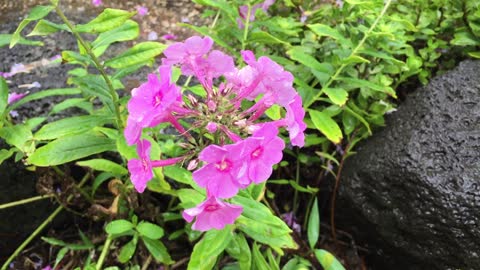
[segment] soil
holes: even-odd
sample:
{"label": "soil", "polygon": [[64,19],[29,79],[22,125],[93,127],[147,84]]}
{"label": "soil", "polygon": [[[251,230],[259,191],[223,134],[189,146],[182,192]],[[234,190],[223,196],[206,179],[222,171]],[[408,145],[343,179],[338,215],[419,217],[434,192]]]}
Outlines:
{"label": "soil", "polygon": [[[148,0],[142,1],[104,0],[104,6],[96,8],[91,5],[90,1],[62,0],[61,5],[67,16],[75,23],[84,23],[95,16],[105,7],[119,8],[133,11],[141,3],[150,10],[145,17],[137,15],[133,18],[140,24],[141,30],[140,38],[136,41],[113,46],[107,54],[114,55],[137,42],[146,41],[152,32],[158,33],[158,40],[167,44],[175,41],[162,40],[161,35],[174,34],[180,42],[193,34],[192,30],[179,26],[180,22],[188,22],[197,25],[203,25],[208,22],[201,17],[202,8],[189,1],[168,1]],[[99,213],[105,210],[113,202],[108,200],[102,205],[97,205],[96,213],[78,214],[85,202],[77,201],[66,205],[68,210],[42,235],[60,238],[67,242],[78,240],[78,231],[88,232],[93,242],[98,246],[105,241],[101,222],[95,222],[94,219],[103,218]],[[13,64],[18,63],[29,64],[53,57],[66,49],[76,49],[77,43],[69,33],[60,32],[47,37],[34,39],[42,41],[46,44],[42,47],[19,45],[10,50],[6,47],[0,48],[0,72],[8,72]],[[8,83],[10,91],[23,93],[27,91],[31,93],[45,89],[61,88],[66,87],[67,72],[74,66],[58,65],[40,65],[27,73],[20,73],[10,78]],[[356,245],[354,239],[346,232],[337,231],[338,240],[335,244],[329,236],[330,228],[322,221],[320,246],[331,251],[351,270],[362,270],[367,268],[363,259],[368,250]],[[31,244],[12,265],[10,269],[40,269],[48,263],[54,261],[59,247],[49,247],[42,239]],[[0,33],[12,33],[31,7],[37,4],[46,4],[50,1],[32,0],[8,1],[0,4]],[[20,122],[31,117],[48,116],[47,122],[80,112],[73,110],[69,110],[53,115],[47,115],[53,106],[63,99],[59,97],[27,103],[17,110],[18,114],[13,120]],[[146,202],[141,214],[147,217],[154,216],[162,211],[161,206],[169,203],[163,198],[147,192],[139,197],[129,198],[134,202],[139,200]],[[169,241],[177,246],[167,246],[175,260],[180,262],[188,257],[190,244],[186,239],[182,241]],[[146,75],[159,65],[155,65],[151,68],[144,68],[122,80],[129,90],[145,81]],[[271,189],[277,194],[282,194],[282,198],[277,198],[272,204],[278,203],[279,213],[285,213],[291,201],[285,202],[284,198],[292,198],[293,193],[291,189],[279,188],[272,185]],[[332,181],[324,180],[320,189],[324,194],[320,210],[328,215],[329,201]],[[24,233],[15,235],[17,241],[11,241],[9,246],[4,249],[1,256],[8,256],[33,229],[28,227]],[[316,179],[316,172],[309,169],[302,172],[305,179]],[[67,254],[72,266],[82,263],[78,257]],[[20,86],[38,82],[42,87],[27,89]],[[146,250],[140,248],[139,254],[145,261],[148,256]],[[46,211],[51,210],[51,205],[34,205]],[[55,22],[60,22],[56,15],[52,14],[47,18]],[[306,242],[306,236],[296,234],[297,240]],[[307,202],[303,200],[298,209],[305,209]],[[76,172],[77,168],[73,168],[72,177],[78,179]],[[22,33],[28,33],[34,26],[30,25]],[[184,269],[187,264],[179,264],[176,269]],[[105,187],[101,192],[111,196]],[[295,174],[287,169],[281,173]],[[62,269],[71,269],[69,265],[63,265]],[[31,197],[37,193],[31,188]],[[5,215],[2,211],[0,219],[4,219]],[[117,251],[121,246],[113,246]],[[167,228],[173,232],[176,228]],[[150,269],[155,269],[152,262]],[[37,220],[30,223],[38,224]],[[326,215],[322,220],[328,220]],[[7,257],[1,257],[1,262]],[[43,220],[43,216],[36,219]],[[317,183],[308,183],[313,186]],[[85,253],[81,256],[86,257]]]}

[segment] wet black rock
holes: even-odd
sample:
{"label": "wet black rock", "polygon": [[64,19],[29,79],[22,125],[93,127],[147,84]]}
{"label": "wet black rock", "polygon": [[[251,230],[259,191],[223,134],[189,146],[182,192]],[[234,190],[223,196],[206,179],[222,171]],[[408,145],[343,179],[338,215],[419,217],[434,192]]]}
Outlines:
{"label": "wet black rock", "polygon": [[371,259],[378,266],[374,269],[456,269],[468,270],[480,269],[480,62],[464,61],[454,70],[435,79],[426,87],[416,90],[395,112],[387,118],[387,126],[357,148],[358,154],[347,161],[343,175],[340,191],[341,203],[337,210],[344,218],[339,218],[342,225],[351,227],[358,239],[366,243],[374,254]]}

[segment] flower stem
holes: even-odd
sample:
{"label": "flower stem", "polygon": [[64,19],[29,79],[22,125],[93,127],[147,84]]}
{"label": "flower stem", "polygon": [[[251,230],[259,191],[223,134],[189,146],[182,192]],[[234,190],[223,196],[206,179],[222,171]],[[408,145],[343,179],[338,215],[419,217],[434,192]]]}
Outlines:
{"label": "flower stem", "polygon": [[118,96],[114,88],[113,89],[113,84],[105,70],[103,66],[93,52],[90,46],[79,34],[75,29],[74,25],[69,21],[60,8],[56,5],[55,10],[56,12],[67,26],[78,41],[82,47],[84,47],[88,55],[90,56],[94,63],[96,68],[100,72],[106,83],[113,103],[116,117],[116,126],[119,130],[124,128],[122,123],[120,111],[118,105]]}
{"label": "flower stem", "polygon": [[[370,34],[384,15],[388,8],[392,0],[387,0],[381,12],[374,22],[368,30],[364,35],[362,39],[355,48],[354,48],[349,56],[344,59],[347,59],[357,54],[358,51],[363,45],[366,40],[370,35]],[[326,84],[322,86],[321,90],[317,93],[313,99],[310,99],[308,103],[305,103],[304,108],[306,109],[312,105],[315,101],[323,95],[325,89],[326,89],[333,83],[343,70],[344,68],[348,66],[348,63],[343,63],[336,71],[334,75],[328,80]]]}
{"label": "flower stem", "polygon": [[103,263],[105,259],[110,246],[112,241],[112,238],[109,236],[108,236],[102,250],[102,252],[96,265],[96,270],[101,270],[102,268]]}
{"label": "flower stem", "polygon": [[54,197],[54,194],[49,194],[45,195],[42,195],[33,197],[26,199],[20,200],[13,202],[8,203],[0,205],[0,209],[5,209],[11,207],[29,203],[32,202],[45,199]]}
{"label": "flower stem", "polygon": [[[22,243],[6,261],[3,265],[1,269],[2,270],[6,270],[9,265],[32,240],[39,234],[40,234],[43,229],[63,210],[63,206],[59,206],[37,229]],[[78,186],[80,187],[84,185],[89,178],[90,174],[88,172],[81,181]],[[73,200],[74,195],[72,194],[68,196],[67,201],[68,203],[72,198]]]}
{"label": "flower stem", "polygon": [[248,38],[248,34],[250,19],[251,14],[252,10],[252,8],[251,4],[246,5],[248,6],[247,16],[245,20],[244,30],[242,42],[242,50],[245,50],[247,38]]}

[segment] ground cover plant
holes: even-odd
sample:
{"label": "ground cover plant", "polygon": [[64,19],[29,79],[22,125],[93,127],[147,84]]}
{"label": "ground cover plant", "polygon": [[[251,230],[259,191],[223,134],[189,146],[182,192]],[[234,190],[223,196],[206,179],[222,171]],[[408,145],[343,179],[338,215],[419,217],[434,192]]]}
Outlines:
{"label": "ground cover plant", "polygon": [[[113,58],[104,53],[116,43],[136,40],[140,25],[133,19],[135,12],[107,8],[94,19],[84,24],[73,23],[63,13],[59,1],[52,0],[50,5],[35,7],[12,34],[0,35],[0,45],[14,46],[18,43],[40,45],[30,36],[46,36],[62,30],[71,33],[78,42],[78,49],[64,48],[60,58],[51,59],[72,66],[65,88],[44,90],[28,95],[9,92],[7,81],[15,72],[2,73],[0,80],[0,137],[11,147],[0,150],[0,162],[10,159],[26,164],[33,171],[46,166],[58,179],[72,183],[73,187],[62,194],[50,193],[39,198],[54,198],[60,205],[4,263],[1,269],[9,269],[11,262],[38,236],[54,248],[54,256],[42,266],[54,269],[152,269],[155,265],[170,269],[345,269],[341,262],[320,243],[319,183],[329,180],[333,183],[329,209],[332,239],[336,240],[335,216],[335,197],[345,159],[352,155],[356,144],[370,135],[375,127],[384,125],[384,115],[395,110],[396,101],[412,83],[427,83],[431,76],[454,66],[456,62],[467,57],[480,57],[480,12],[476,1],[301,1],[247,1],[195,0],[205,7],[204,16],[212,18],[209,26],[183,25],[199,32],[195,36],[167,45],[153,41],[141,42]],[[61,239],[43,234],[43,229],[63,210],[69,208],[80,196],[83,209],[97,209],[90,217],[102,226],[101,241],[92,241],[93,233],[79,230],[77,239]],[[62,96],[66,99],[52,107],[53,114],[72,107],[79,108],[83,113],[50,122],[43,115],[18,123],[11,114],[23,104],[51,96]],[[128,93],[122,79],[145,66],[154,66],[147,78],[139,78],[141,85]],[[54,12],[62,23],[55,23],[45,18]],[[79,176],[68,173],[73,166],[83,168]],[[6,204],[4,208],[32,201],[36,199]],[[23,31],[28,24],[36,24],[27,35]]]}

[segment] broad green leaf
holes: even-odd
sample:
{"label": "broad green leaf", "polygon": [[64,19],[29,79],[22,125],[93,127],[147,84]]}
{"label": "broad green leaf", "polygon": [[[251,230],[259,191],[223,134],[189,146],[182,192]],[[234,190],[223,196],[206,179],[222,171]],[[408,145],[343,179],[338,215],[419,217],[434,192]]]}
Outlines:
{"label": "broad green leaf", "polygon": [[334,39],[341,43],[351,47],[351,42],[347,39],[336,29],[330,27],[330,26],[322,24],[310,24],[306,26],[311,29],[316,35],[321,36],[326,36]]}
{"label": "broad green leaf", "polygon": [[131,17],[137,13],[135,12],[130,12],[122,10],[106,8],[100,15],[86,24],[81,25],[77,25],[75,29],[79,32],[98,33],[105,32],[120,26]]}
{"label": "broad green leaf", "polygon": [[397,98],[395,91],[395,90],[388,86],[379,85],[370,81],[362,79],[346,77],[337,77],[337,80],[346,83],[354,88],[366,87],[372,90],[385,93],[395,98]]}
{"label": "broad green leaf", "polygon": [[480,38],[475,37],[474,35],[467,31],[460,31],[456,33],[455,32],[454,39],[450,41],[452,45],[463,46],[478,46],[480,43]]}
{"label": "broad green leaf", "polygon": [[328,139],[336,144],[340,143],[343,136],[340,128],[336,122],[326,113],[314,110],[309,110],[310,117],[315,127],[327,137]]}
{"label": "broad green leaf", "polygon": [[341,61],[345,64],[365,63],[370,63],[370,61],[369,60],[362,57],[358,55],[351,55]]}
{"label": "broad green leaf", "polygon": [[345,270],[345,269],[342,265],[332,254],[325,250],[321,249],[316,249],[314,252],[316,257],[319,261],[322,266],[325,270]]}
{"label": "broad green leaf", "polygon": [[124,136],[118,136],[116,140],[117,151],[118,151],[121,156],[128,160],[136,158],[138,158],[138,155],[136,151],[136,147],[134,145],[130,146],[126,143],[126,140]]}
{"label": "broad green leaf", "polygon": [[137,38],[139,34],[139,26],[136,22],[131,20],[127,20],[124,24],[119,27],[115,28],[111,30],[100,34],[95,41],[92,42],[92,47],[96,56],[103,54],[103,53],[109,45],[116,42],[132,40]]}
{"label": "broad green leaf", "polygon": [[112,78],[115,79],[121,79],[130,74],[137,71],[139,69],[144,66],[152,66],[153,62],[154,64],[154,59],[152,58],[153,59],[149,59],[141,63],[123,68],[117,69],[117,71],[113,74]]}
{"label": "broad green leaf", "polygon": [[76,165],[90,168],[97,171],[109,172],[115,175],[124,175],[128,174],[128,170],[122,166],[116,163],[109,160],[103,159],[92,159],[90,160],[80,161],[76,162]]}
{"label": "broad green leaf", "polygon": [[475,58],[480,59],[480,51],[475,51],[477,52],[471,52],[467,53],[472,57]]}
{"label": "broad green leaf", "polygon": [[237,10],[235,9],[235,5],[233,5],[229,2],[224,0],[194,0],[192,1],[203,6],[210,6],[221,10],[225,12],[228,16],[232,22],[236,24],[236,21],[238,14]]}
{"label": "broad green leaf", "polygon": [[137,225],[136,229],[143,237],[147,237],[154,240],[156,239],[160,239],[164,234],[164,230],[159,226],[155,224],[143,221]]}
{"label": "broad green leaf", "polygon": [[108,138],[91,134],[78,134],[80,135],[66,136],[55,140],[39,148],[29,157],[28,162],[34,165],[41,166],[50,166],[62,164],[72,161],[87,157],[91,155],[107,151],[113,151],[116,149],[115,142]]}
{"label": "broad green leaf", "polygon": [[121,219],[119,220],[115,220],[111,222],[105,227],[105,231],[110,235],[116,235],[121,234],[133,229],[134,228],[134,224],[127,220]]}
{"label": "broad green leaf", "polygon": [[320,219],[318,205],[317,197],[316,196],[312,207],[310,213],[308,221],[308,227],[307,232],[308,240],[309,244],[312,249],[314,248],[318,240],[320,232]]}
{"label": "broad green leaf", "polygon": [[13,34],[10,41],[10,48],[11,48],[17,44],[21,38],[20,34],[23,29],[32,21],[38,20],[48,15],[54,8],[54,6],[43,6],[40,5],[33,7],[29,14],[25,19],[21,21],[19,25]]}
{"label": "broad green leaf", "polygon": [[50,112],[50,114],[55,114],[67,109],[74,107],[77,107],[83,109],[89,113],[93,113],[93,107],[92,103],[88,101],[84,98],[69,98],[55,105]]}
{"label": "broad green leaf", "polygon": [[98,115],[86,115],[84,116],[79,116],[66,118],[53,122],[47,124],[43,126],[35,133],[34,138],[37,140],[49,140],[71,135],[83,133],[87,132],[98,126],[102,126],[105,124],[114,122],[112,118]]}
{"label": "broad green leaf", "polygon": [[[43,42],[39,41],[28,40],[22,37],[21,36],[17,42],[17,44],[27,45],[38,46],[43,46],[44,44]],[[13,36],[13,34],[0,34],[0,48],[4,46],[9,45]]]}
{"label": "broad green leaf", "polygon": [[181,202],[182,202],[181,206],[184,208],[190,208],[195,206],[202,202],[205,198],[205,195],[196,190],[192,189],[179,189],[177,192]]}
{"label": "broad green leaf", "polygon": [[341,88],[325,88],[324,91],[325,93],[334,104],[341,106],[343,106],[346,102],[348,98],[348,92]]}
{"label": "broad green leaf", "polygon": [[13,148],[8,150],[6,149],[0,149],[0,164],[4,163],[2,162],[4,161],[13,155],[14,152],[15,154],[15,150]]}
{"label": "broad green leaf", "polygon": [[248,43],[253,43],[257,42],[263,44],[282,44],[288,46],[290,46],[290,44],[276,37],[271,34],[264,31],[257,31],[249,34],[248,39]]}
{"label": "broad green leaf", "polygon": [[96,176],[96,177],[92,185],[92,195],[93,195],[100,185],[104,182],[112,178],[114,178],[114,175],[110,173],[106,172],[103,172]]}
{"label": "broad green leaf", "polygon": [[260,251],[260,249],[257,243],[255,241],[252,248],[252,251],[253,263],[256,267],[256,269],[269,270],[273,270],[269,265],[265,259],[263,255]]}
{"label": "broad green leaf", "polygon": [[116,57],[106,61],[105,64],[106,66],[118,69],[123,68],[145,62],[161,54],[166,47],[165,45],[157,42],[142,42],[127,50],[127,51]]}
{"label": "broad green leaf", "polygon": [[43,123],[47,118],[48,117],[34,117],[32,118],[31,118],[26,121],[25,120],[25,125],[31,130],[33,130],[39,125]]}
{"label": "broad green leaf", "polygon": [[134,236],[131,241],[130,241],[121,248],[120,251],[118,255],[118,259],[120,263],[126,263],[131,259],[135,252],[137,246],[138,238],[137,236]]}
{"label": "broad green leaf", "polygon": [[21,150],[22,152],[26,152],[26,145],[27,141],[29,141],[33,139],[33,137],[32,133],[28,127],[24,125],[20,125],[8,126],[10,127],[5,126],[1,128],[0,129],[0,137],[4,139],[9,145],[13,145],[14,146]]}
{"label": "broad green leaf", "polygon": [[76,88],[62,88],[60,89],[54,89],[44,90],[31,94],[28,95],[19,100],[15,103],[10,106],[9,105],[9,110],[13,110],[22,105],[31,101],[40,99],[51,96],[59,96],[74,95],[79,94],[81,93],[80,89]]}
{"label": "broad green leaf", "polygon": [[42,36],[51,34],[56,32],[60,30],[69,31],[69,28],[64,24],[58,24],[45,20],[42,19],[37,23],[35,27],[27,36]]}
{"label": "broad green leaf", "polygon": [[250,248],[246,239],[243,233],[235,233],[229,244],[226,249],[229,255],[237,260],[239,265],[240,270],[250,270],[251,268],[252,261]]}
{"label": "broad green leaf", "polygon": [[347,107],[346,105],[345,110],[345,112],[348,113],[354,117],[362,123],[367,129],[369,135],[372,135],[372,132],[369,124],[361,115],[357,113],[348,106],[352,105],[354,104],[350,102],[349,103]]}
{"label": "broad green leaf", "polygon": [[287,51],[287,53],[290,58],[301,63],[302,64],[319,72],[324,73],[328,76],[332,71],[331,66],[328,64],[324,64],[320,63],[317,59],[310,55],[304,52],[304,49],[301,47],[294,47]]}
{"label": "broad green leaf", "polygon": [[89,65],[95,66],[93,61],[90,57],[89,55],[83,55],[79,53],[78,52],[65,50],[66,51],[62,51],[62,58],[64,62],[71,64],[79,64],[85,67]]}
{"label": "broad green leaf", "polygon": [[274,105],[270,107],[270,108],[265,111],[265,113],[270,119],[275,120],[279,120],[281,117],[281,109],[279,105],[274,104]]}
{"label": "broad green leaf", "polygon": [[154,257],[156,261],[166,264],[172,264],[173,262],[169,254],[167,249],[162,242],[158,240],[154,240],[146,237],[142,237],[142,240],[152,256]]}
{"label": "broad green leaf", "polygon": [[193,183],[192,173],[189,171],[181,167],[176,165],[172,165],[172,166],[165,166],[163,172],[165,176],[174,180],[181,183],[187,184],[193,186],[194,182]]}
{"label": "broad green leaf", "polygon": [[218,255],[222,253],[228,245],[232,238],[233,234],[231,225],[227,225],[224,229],[220,230],[211,230],[205,233],[202,239],[195,245],[192,253],[190,259],[187,270],[208,270],[212,269],[215,264]]}
{"label": "broad green leaf", "polygon": [[0,76],[0,121],[4,120],[1,117],[3,114],[8,104],[8,97],[9,91],[8,86],[5,79],[4,78]]}

